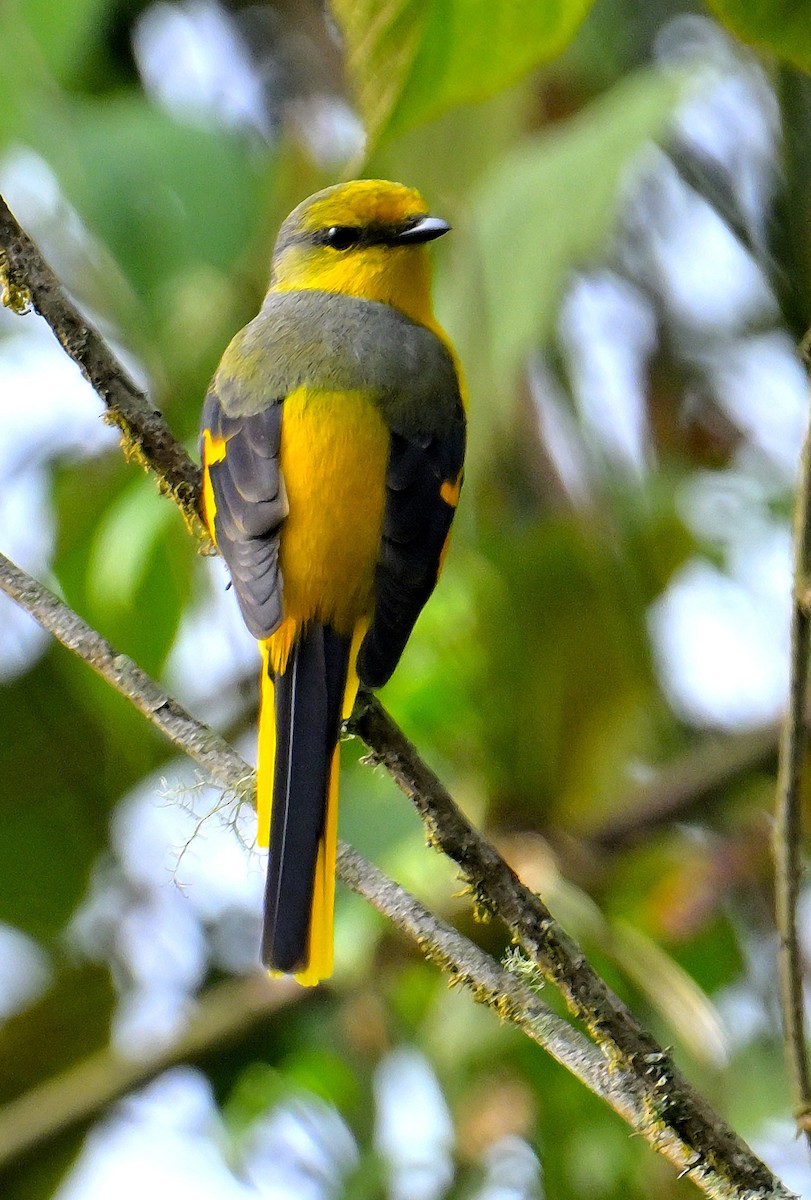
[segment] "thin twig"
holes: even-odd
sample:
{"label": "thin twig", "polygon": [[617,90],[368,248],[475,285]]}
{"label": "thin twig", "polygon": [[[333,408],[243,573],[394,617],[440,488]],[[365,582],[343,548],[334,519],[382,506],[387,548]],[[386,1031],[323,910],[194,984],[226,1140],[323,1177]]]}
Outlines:
{"label": "thin twig", "polygon": [[598,849],[613,852],[636,843],[662,827],[690,817],[695,812],[706,814],[708,803],[726,794],[735,781],[757,769],[773,768],[777,758],[780,727],[776,724],[742,734],[710,738],[659,768],[650,782],[634,788],[619,814],[608,818],[603,825],[587,835],[588,842]]}
{"label": "thin twig", "polygon": [[[129,1059],[106,1047],[0,1108],[0,1171],[55,1136],[86,1124],[123,1096],[175,1065],[201,1058],[217,1046],[245,1034],[257,1023],[305,994],[292,979],[272,980],[262,974],[218,984],[198,999],[195,1011],[182,1036],[168,1045]],[[404,890],[342,842],[339,851],[339,870],[344,883],[392,919],[399,929],[419,944],[424,953],[473,991],[476,999],[491,1006],[500,1018],[510,1020],[637,1128],[646,1120],[643,1105],[634,1099],[633,1082],[610,1070],[600,1053],[542,1002],[537,995],[446,923],[438,920]],[[686,1162],[688,1153],[671,1136],[668,1155],[677,1167]],[[231,764],[229,759],[221,763],[222,777],[230,780]]]}
{"label": "thin twig", "polygon": [[795,1095],[795,1118],[811,1149],[811,1081],[805,1031],[802,952],[798,935],[797,906],[802,878],[802,834],[801,789],[807,744],[806,699],[811,641],[811,618],[808,601],[811,584],[811,431],[809,427],[804,445],[795,510],[794,543],[794,581],[792,602],[789,701],[781,738],[779,757],[775,838],[776,882],[776,916],[780,942],[780,967],[783,1020],[787,1054]]}

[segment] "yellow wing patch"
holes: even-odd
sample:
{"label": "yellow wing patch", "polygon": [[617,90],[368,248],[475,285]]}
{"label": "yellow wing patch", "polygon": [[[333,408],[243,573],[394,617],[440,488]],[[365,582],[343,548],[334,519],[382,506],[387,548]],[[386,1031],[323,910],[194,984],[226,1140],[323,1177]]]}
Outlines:
{"label": "yellow wing patch", "polygon": [[204,519],[211,535],[216,544],[215,532],[216,500],[209,472],[210,466],[225,459],[226,453],[226,441],[222,438],[213,438],[210,431],[206,428],[203,432],[203,478],[202,501]]}
{"label": "yellow wing patch", "polygon": [[459,500],[463,477],[463,473],[461,470],[454,481],[447,480],[442,483],[440,490],[440,496],[442,500],[452,508],[456,508]]}

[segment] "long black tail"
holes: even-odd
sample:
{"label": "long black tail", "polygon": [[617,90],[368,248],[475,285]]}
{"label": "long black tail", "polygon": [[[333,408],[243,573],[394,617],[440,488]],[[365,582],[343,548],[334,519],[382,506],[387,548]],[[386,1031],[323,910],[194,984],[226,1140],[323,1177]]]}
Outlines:
{"label": "long black tail", "polygon": [[[302,982],[313,983],[331,971],[331,919],[334,884],[334,832],[337,815],[337,760],[335,754],[348,667],[350,640],[326,626],[311,623],[293,645],[284,673],[275,676],[276,744],[262,954],[264,964],[273,971],[303,974]],[[327,947],[319,933],[325,922],[324,906],[328,907],[330,927]]]}

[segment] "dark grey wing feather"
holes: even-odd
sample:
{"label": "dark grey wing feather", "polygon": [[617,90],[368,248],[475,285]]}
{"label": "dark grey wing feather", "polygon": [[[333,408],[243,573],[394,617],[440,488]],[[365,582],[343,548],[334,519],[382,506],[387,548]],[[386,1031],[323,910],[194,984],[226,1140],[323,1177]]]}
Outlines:
{"label": "dark grey wing feather", "polygon": [[267,638],[278,626],[282,617],[282,583],[279,567],[279,530],[287,512],[287,503],[278,461],[282,406],[276,402],[251,415],[229,416],[223,410],[213,387],[204,404],[202,425],[214,441],[225,441],[225,457],[218,461],[204,462],[216,503],[215,540],[230,570],[239,605],[249,631],[259,640]]}
{"label": "dark grey wing feather", "polygon": [[371,623],[359,650],[357,668],[360,681],[371,688],[382,686],[392,674],[420,612],[435,586],[456,506],[442,497],[443,483],[452,488],[460,482],[465,449],[465,424],[460,404],[458,419],[444,436],[392,434],[386,485],[387,490],[382,537],[375,578],[375,603]]}

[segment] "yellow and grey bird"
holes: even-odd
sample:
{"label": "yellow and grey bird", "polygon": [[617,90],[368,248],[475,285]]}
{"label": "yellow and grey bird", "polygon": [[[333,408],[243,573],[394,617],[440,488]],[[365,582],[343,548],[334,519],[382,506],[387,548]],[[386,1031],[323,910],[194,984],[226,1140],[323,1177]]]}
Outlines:
{"label": "yellow and grey bird", "polygon": [[257,803],[260,845],[269,845],[262,955],[266,967],[312,985],[331,973],[337,819],[338,743],[341,720],[350,714],[360,682],[375,689],[390,679],[421,609],[437,583],[462,482],[466,410],[454,351],[432,315],[427,244],[450,228],[428,212],[420,193],[397,183],[365,179],[331,187],[302,202],[282,224],[274,250],[269,291],[258,316],[236,335],[226,350],[207,395],[202,420],[203,508],[209,529],[228,566],[244,620],[261,647],[262,669]]}

